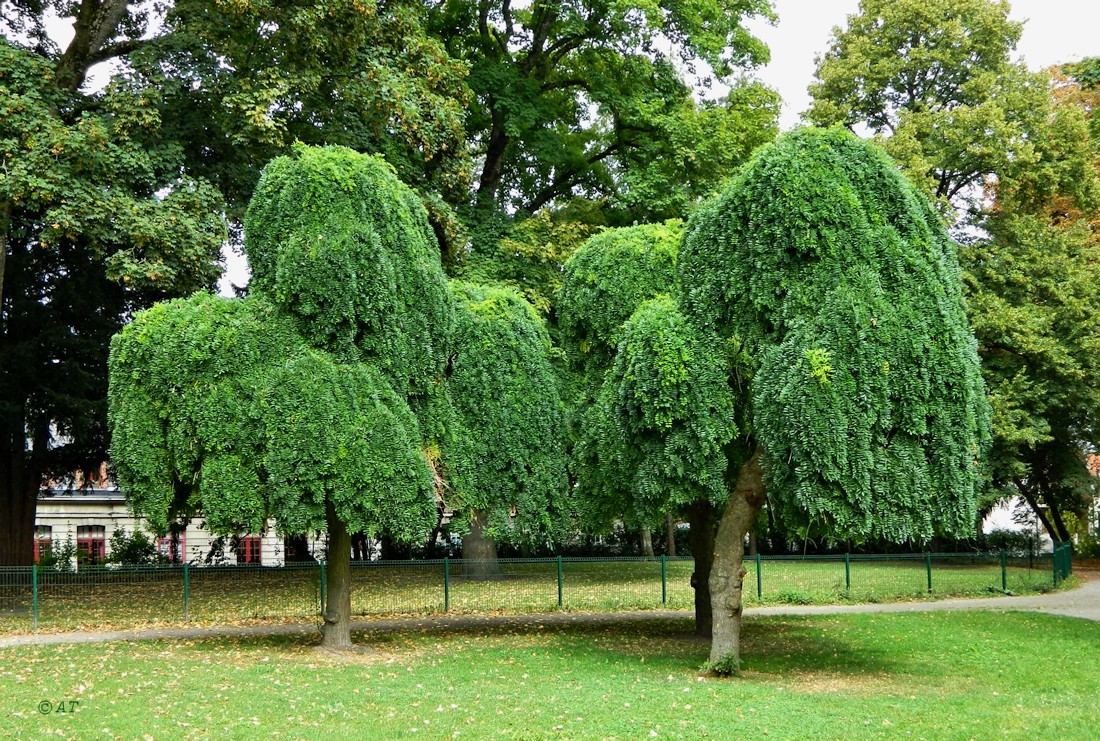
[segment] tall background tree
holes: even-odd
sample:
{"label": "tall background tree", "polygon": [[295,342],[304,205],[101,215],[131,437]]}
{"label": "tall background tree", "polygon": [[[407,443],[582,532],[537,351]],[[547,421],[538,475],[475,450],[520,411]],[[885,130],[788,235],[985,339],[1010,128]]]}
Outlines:
{"label": "tall background tree", "polygon": [[[220,248],[226,235],[220,195],[209,185],[188,175],[176,150],[159,145],[155,114],[134,91],[112,84],[94,96],[81,95],[74,52],[52,58],[0,39],[0,396],[0,565],[30,564],[36,499],[45,474],[97,469],[106,452],[106,355],[109,339],[133,310],[161,297],[210,286],[218,275]],[[74,43],[92,44],[84,33]]]}
{"label": "tall background tree", "polygon": [[[721,0],[702,4],[669,0],[651,5],[588,0],[578,3],[542,0],[520,6],[508,0],[447,0],[431,4],[430,34],[442,41],[452,57],[467,61],[472,96],[466,128],[476,166],[469,200],[458,209],[470,233],[470,247],[456,273],[471,280],[494,280],[516,285],[516,271],[536,273],[549,264],[557,271],[583,239],[547,244],[523,225],[527,218],[542,213],[566,233],[576,224],[599,227],[683,217],[759,145],[772,139],[777,131],[778,95],[745,74],[768,60],[767,48],[745,28],[746,19],[772,16],[768,0]],[[720,80],[721,94],[711,87]]]}
{"label": "tall background tree", "polygon": [[828,52],[820,58],[808,119],[818,123],[839,123],[872,131],[921,189],[938,200],[960,239],[966,289],[994,412],[993,486],[985,503],[1020,495],[1056,541],[1069,537],[1062,512],[1080,512],[1089,486],[1085,455],[1097,446],[1097,348],[1086,327],[1094,326],[1100,309],[1096,289],[1097,140],[1095,118],[1095,63],[1087,59],[1077,67],[1033,73],[1011,57],[1023,25],[1008,20],[1008,3],[985,0],[940,0],[924,2],[865,0],[845,29],[837,29]]}
{"label": "tall background tree", "polygon": [[[98,463],[107,451],[105,413],[107,341],[130,313],[156,300],[212,286],[220,270],[219,254],[227,235],[239,242],[239,225],[263,164],[296,141],[341,143],[386,154],[434,212],[436,231],[449,246],[452,220],[441,196],[469,190],[463,125],[466,65],[453,59],[423,31],[423,7],[415,3],[259,3],[181,2],[162,5],[118,0],[23,2],[5,2],[0,20],[0,262],[0,458],[0,564],[30,563],[35,501],[43,475]],[[71,16],[74,34],[62,48],[50,32]]]}

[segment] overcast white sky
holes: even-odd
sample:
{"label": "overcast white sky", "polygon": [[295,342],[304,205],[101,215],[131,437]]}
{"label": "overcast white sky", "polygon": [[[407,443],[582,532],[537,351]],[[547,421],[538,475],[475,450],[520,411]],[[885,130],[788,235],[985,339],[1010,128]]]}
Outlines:
{"label": "overcast white sky", "polygon": [[[784,100],[781,116],[781,128],[786,131],[798,123],[800,114],[810,106],[807,88],[813,78],[815,55],[825,52],[835,26],[846,26],[846,18],[858,10],[859,0],[773,0],[779,18],[778,25],[754,24],[753,29],[772,51],[772,62],[757,75],[778,91]],[[1032,69],[1037,69],[1090,56],[1100,56],[1100,0],[1011,0],[1012,19],[1025,21],[1024,31],[1017,51]]]}

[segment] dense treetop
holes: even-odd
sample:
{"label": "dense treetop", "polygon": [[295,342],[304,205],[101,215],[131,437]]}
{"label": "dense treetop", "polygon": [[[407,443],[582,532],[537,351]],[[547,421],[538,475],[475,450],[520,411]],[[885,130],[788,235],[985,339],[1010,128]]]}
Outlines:
{"label": "dense treetop", "polygon": [[670,293],[674,279],[676,259],[683,230],[682,222],[670,221],[663,224],[642,225],[609,230],[592,237],[565,262],[562,286],[557,295],[556,312],[564,346],[572,364],[579,368],[593,368],[603,372],[609,368],[621,338],[623,325],[641,303],[661,293]]}
{"label": "dense treetop", "polygon": [[251,291],[286,309],[310,344],[347,360],[372,361],[397,384],[395,390],[426,394],[443,370],[452,333],[453,313],[434,237],[420,202],[384,161],[340,147],[315,148],[299,147],[293,157],[277,158],[266,168],[247,211],[245,248],[253,268]]}

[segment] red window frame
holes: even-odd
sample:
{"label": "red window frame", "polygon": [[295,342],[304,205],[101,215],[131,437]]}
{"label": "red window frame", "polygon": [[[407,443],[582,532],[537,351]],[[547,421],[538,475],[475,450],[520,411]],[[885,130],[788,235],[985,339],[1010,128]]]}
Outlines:
{"label": "red window frame", "polygon": [[77,526],[77,546],[78,556],[82,553],[86,554],[84,559],[86,563],[93,564],[99,563],[105,560],[106,528],[101,525]]}
{"label": "red window frame", "polygon": [[185,561],[185,533],[180,532],[178,536],[178,547],[175,553],[173,553],[172,546],[172,536],[158,537],[157,544],[158,553],[172,563],[177,563]]}
{"label": "red window frame", "polygon": [[238,564],[261,564],[261,538],[258,536],[243,536],[238,541],[236,550],[237,560]]}
{"label": "red window frame", "polygon": [[43,546],[48,549],[52,546],[52,526],[36,526],[33,547],[35,563],[40,563]]}

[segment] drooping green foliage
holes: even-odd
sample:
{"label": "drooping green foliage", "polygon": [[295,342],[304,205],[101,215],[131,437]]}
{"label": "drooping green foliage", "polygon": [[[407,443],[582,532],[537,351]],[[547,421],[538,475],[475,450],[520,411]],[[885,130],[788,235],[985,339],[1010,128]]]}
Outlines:
{"label": "drooping green foliage", "polygon": [[441,378],[453,318],[437,252],[430,251],[422,206],[379,160],[338,147],[317,151],[302,147],[293,158],[276,159],[264,176],[249,219],[248,247],[256,250],[258,288],[249,298],[235,300],[205,296],[159,305],[141,315],[112,341],[110,406],[114,466],[136,509],[162,531],[173,516],[201,511],[213,532],[259,531],[268,517],[276,517],[281,531],[300,532],[324,528],[328,508],[345,527],[410,540],[434,521],[436,501],[421,428],[407,402],[408,394],[433,387]]}
{"label": "drooping green foliage", "polygon": [[664,513],[703,499],[720,506],[728,494],[727,469],[742,462],[743,457],[735,454],[728,461],[729,445],[737,433],[733,396],[727,384],[734,359],[720,347],[711,346],[685,318],[668,295],[643,302],[617,332],[621,336],[612,368],[607,372],[594,404],[585,413],[576,454],[579,499],[584,503],[586,519],[597,524],[625,514],[635,523],[653,523]]}
{"label": "drooping green foliage", "polygon": [[[601,374],[610,368],[626,321],[643,302],[671,289],[674,280],[676,259],[683,228],[680,221],[670,221],[663,224],[642,225],[605,231],[589,239],[565,264],[562,286],[557,295],[556,312],[563,345],[572,366]],[[598,376],[594,381],[597,387],[600,381]]]}
{"label": "drooping green foliage", "polygon": [[456,282],[451,284],[456,314],[455,351],[447,386],[454,409],[454,420],[443,449],[443,462],[448,482],[447,506],[456,512],[460,531],[463,517],[475,512],[486,514],[491,536],[512,543],[537,543],[559,534],[569,514],[565,454],[563,407],[550,357],[550,342],[544,325],[532,306],[512,290]]}
{"label": "drooping green foliage", "polygon": [[933,210],[878,149],[840,130],[801,129],[763,149],[720,196],[693,216],[681,251],[678,269],[680,307],[701,331],[740,345],[754,369],[746,398],[752,409],[752,433],[764,449],[769,501],[778,511],[818,523],[823,529],[842,536],[924,540],[937,532],[968,533],[973,529],[976,491],[981,481],[980,457],[988,441],[988,412],[973,336],[967,323],[955,250]]}
{"label": "drooping green foliage", "polygon": [[253,271],[251,292],[275,302],[297,320],[298,329],[311,346],[327,350],[346,360],[361,360],[375,364],[396,383],[398,393],[428,394],[443,370],[453,322],[450,301],[434,237],[418,200],[384,161],[339,147],[318,148],[298,147],[293,157],[275,158],[265,170],[247,211],[245,248]]}

